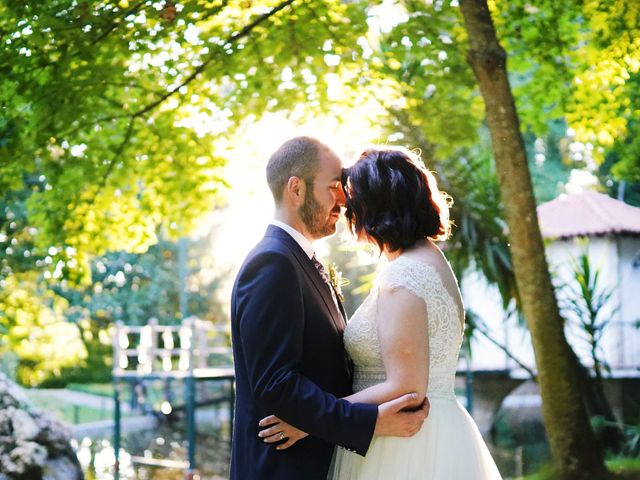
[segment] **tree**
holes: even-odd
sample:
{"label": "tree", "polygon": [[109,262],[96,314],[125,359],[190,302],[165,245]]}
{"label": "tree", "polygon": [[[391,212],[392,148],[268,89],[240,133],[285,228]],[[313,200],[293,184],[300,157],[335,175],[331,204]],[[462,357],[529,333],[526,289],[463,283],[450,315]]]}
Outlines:
{"label": "tree", "polygon": [[[377,115],[371,119],[387,133],[389,140],[418,149],[427,167],[436,173],[440,187],[454,198],[451,217],[456,226],[446,248],[448,257],[458,277],[469,268],[479,269],[490,283],[498,286],[505,305],[517,296],[496,177],[490,158],[487,135],[482,126],[482,107],[476,92],[477,88],[460,42],[465,33],[460,26],[458,9],[442,2],[428,4],[419,0],[402,1],[405,13],[399,16],[398,23],[388,30],[372,28],[358,43],[363,53],[353,52],[361,57],[356,73],[351,74],[347,66],[347,78],[356,98],[352,103],[366,106]],[[372,8],[370,15],[377,15]]]}
{"label": "tree", "polygon": [[575,131],[576,141],[592,144],[594,157],[599,163],[612,148],[619,151],[614,172],[618,180],[639,181],[640,161],[637,154],[636,133],[639,112],[633,107],[638,96],[638,86],[640,43],[637,39],[640,33],[640,3],[619,0],[555,2],[551,0],[545,0],[533,3],[525,0],[494,1],[494,19],[498,33],[510,55],[510,72],[516,84],[514,89],[518,110],[524,126],[540,133],[546,129],[545,119],[565,118],[569,127]]}
{"label": "tree", "polygon": [[28,385],[36,385],[85,359],[88,353],[77,325],[67,322],[66,314],[69,308],[69,302],[55,294],[48,283],[52,276],[61,274],[58,264],[53,262],[53,250],[39,254],[34,251],[34,227],[28,224],[25,203],[31,192],[30,188],[38,188],[38,182],[28,178],[27,186],[19,191],[5,192],[0,202],[0,243],[1,247],[0,262],[0,349],[3,357],[5,352],[10,352],[17,357],[14,374],[21,383]]}
{"label": "tree", "polygon": [[77,326],[67,321],[65,315],[68,303],[45,288],[33,278],[35,274],[30,272],[15,275],[6,281],[0,292],[0,303],[2,310],[0,317],[0,328],[4,331],[0,338],[0,350],[8,349],[18,356],[17,368],[15,373],[18,380],[25,385],[35,386],[52,377],[59,375],[64,368],[69,368],[87,358],[88,353],[82,340],[81,333]]}
{"label": "tree", "polygon": [[[180,3],[157,1],[79,2],[75,0],[12,1],[0,4],[0,30],[6,38],[1,53],[0,184],[5,212],[0,212],[0,242],[3,247],[1,282],[30,267],[58,279],[88,284],[92,257],[123,250],[140,255],[163,236],[172,239],[185,234],[216,201],[224,183],[218,167],[225,161],[217,152],[217,141],[232,136],[237,125],[270,111],[285,110],[298,119],[315,112],[370,106],[373,101],[385,108],[371,122],[386,121],[395,138],[422,149],[425,160],[440,173],[442,185],[459,199],[453,213],[459,222],[460,270],[473,262],[498,283],[505,299],[516,295],[495,180],[477,183],[495,174],[486,159],[481,101],[463,49],[466,33],[459,23],[459,11],[447,2],[404,1],[408,14],[387,34],[368,30],[369,2],[277,0],[211,2],[204,0]],[[635,72],[636,35],[619,35],[630,29],[636,7],[622,2],[570,2],[562,11],[550,0],[531,5],[525,0],[492,3],[503,13],[495,18],[513,57],[520,84],[515,96],[532,130],[566,114],[581,136],[593,119],[604,122],[603,131],[632,132],[634,115],[628,104],[633,83],[624,77]],[[597,76],[607,71],[607,57],[616,61],[605,89],[598,90]],[[622,78],[624,86],[614,91],[615,108],[601,112],[601,103]],[[597,95],[588,98],[573,83],[579,76]],[[598,75],[592,75],[583,60],[598,58]],[[634,143],[618,157],[631,158]],[[18,206],[26,221],[13,221]],[[352,87],[334,94],[338,84]],[[12,203],[16,192],[24,196]],[[489,197],[489,206],[479,201]]]}
{"label": "tree", "polygon": [[485,104],[502,198],[505,199],[505,216],[509,231],[513,263],[524,314],[531,332],[543,401],[542,409],[555,466],[561,477],[566,480],[588,478],[607,478],[602,451],[595,439],[581,398],[579,385],[574,376],[575,365],[571,357],[571,351],[564,335],[562,322],[554,295],[537,218],[536,208],[519,121],[506,70],[506,53],[497,39],[491,15],[486,0],[462,0],[460,4],[469,43],[468,60],[477,79]]}
{"label": "tree", "polygon": [[[25,292],[38,293],[62,309],[84,309],[83,301],[69,307],[64,295],[75,288],[91,289],[93,259],[100,256],[141,255],[163,237],[172,240],[189,233],[196,223],[219,202],[220,191],[226,185],[219,171],[225,160],[216,153],[216,140],[229,137],[241,121],[303,102],[312,107],[327,97],[329,73],[334,75],[342,68],[332,60],[345,54],[365,24],[361,8],[340,2],[244,1],[212,2],[201,0],[179,4],[167,1],[78,2],[74,0],[51,0],[44,2],[5,1],[0,4],[0,29],[2,33],[0,101],[0,190],[2,195],[0,217],[0,287],[11,293],[20,285]],[[9,336],[29,309],[25,303],[12,305],[4,295],[0,299],[0,323]]]}
{"label": "tree", "polygon": [[[6,76],[0,91],[3,113],[0,123],[0,144],[6,159],[0,166],[0,180],[5,187],[19,186],[26,171],[43,183],[26,204],[32,224],[39,228],[34,243],[39,250],[55,246],[59,252],[71,252],[54,260],[77,265],[71,270],[87,272],[90,255],[121,249],[141,252],[156,242],[159,229],[172,238],[184,234],[213,203],[222,184],[218,168],[224,160],[214,153],[216,139],[229,136],[244,118],[256,119],[266,111],[286,109],[304,102],[306,111],[336,110],[337,106],[366,106],[374,99],[384,106],[387,116],[371,119],[389,123],[391,133],[422,149],[425,160],[447,179],[457,178],[446,166],[477,153],[481,105],[459,41],[465,35],[458,22],[458,9],[436,2],[428,6],[421,1],[405,0],[409,15],[388,33],[366,30],[367,2],[230,1],[214,5],[203,0],[180,4],[145,1],[132,2],[78,3],[66,0],[37,3],[7,2],[0,8],[0,28],[9,35],[0,65]],[[475,249],[479,265],[505,266],[503,285],[511,284],[500,241]],[[481,239],[504,238],[478,222],[460,232],[478,232]],[[336,99],[331,94],[337,76],[352,89]],[[461,223],[476,216],[463,214],[462,195],[457,195]],[[510,19],[517,19],[524,7],[507,10]],[[531,91],[535,82],[524,82]]]}
{"label": "tree", "polygon": [[[65,262],[68,252],[52,247],[41,253],[35,248],[34,239],[38,227],[29,223],[26,203],[33,191],[43,188],[43,182],[28,176],[25,189],[5,193],[0,203],[0,242],[2,254],[0,262],[0,350],[17,355],[15,374],[18,381],[26,385],[61,386],[73,381],[109,381],[111,372],[111,325],[115,319],[130,324],[142,324],[154,316],[164,323],[179,322],[178,293],[181,287],[177,273],[177,244],[162,238],[145,253],[111,252],[94,258],[90,263],[92,284],[87,286],[77,279],[78,272],[71,261]],[[218,281],[213,275],[203,279],[202,270],[211,267],[211,254],[207,251],[209,238],[192,242],[190,257],[187,261],[189,291],[188,300],[190,313],[216,322],[225,317],[216,298]]]}
{"label": "tree", "polygon": [[63,251],[71,251],[77,269],[87,269],[90,256],[121,249],[140,253],[156,242],[159,229],[172,239],[184,234],[211,208],[224,181],[219,176],[223,160],[215,152],[215,139],[228,137],[243,119],[305,102],[312,107],[328,96],[328,74],[341,70],[332,58],[340,58],[366,24],[361,7],[340,2],[244,1],[209,2],[201,0],[179,4],[167,1],[77,2],[73,0],[52,0],[45,2],[4,2],[0,8],[0,30],[8,37],[0,54],[2,116],[0,138],[3,160],[0,166],[0,188],[3,193],[23,189],[25,173],[41,180],[43,187],[32,192],[26,204],[31,225],[38,225],[35,247],[46,250],[52,245]]}

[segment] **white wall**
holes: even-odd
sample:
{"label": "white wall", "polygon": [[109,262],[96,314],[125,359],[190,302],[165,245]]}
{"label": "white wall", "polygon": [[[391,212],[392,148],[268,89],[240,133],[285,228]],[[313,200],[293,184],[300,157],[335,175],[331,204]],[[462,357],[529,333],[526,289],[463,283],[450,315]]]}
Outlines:
{"label": "white wall", "polygon": [[[590,238],[588,242],[578,239],[556,241],[547,245],[547,258],[554,275],[554,284],[569,283],[574,285],[571,260],[577,258],[586,247],[593,268],[600,270],[599,285],[603,288],[614,288],[615,292],[607,308],[603,309],[600,317],[610,320],[602,339],[603,350],[601,354],[613,369],[637,369],[640,365],[640,331],[630,325],[640,319],[640,238],[606,236]],[[534,368],[534,356],[529,334],[525,329],[518,325],[515,318],[504,321],[505,315],[497,288],[488,285],[478,272],[467,272],[460,283],[466,307],[482,317],[494,337],[501,343],[507,344],[510,350],[526,365]],[[472,345],[473,352],[472,367],[476,370],[494,370],[517,366],[506,358],[506,354],[479,335]],[[570,322],[566,328],[568,340],[586,365],[591,365],[589,347],[580,328]],[[566,300],[562,293],[558,293],[560,305]],[[633,267],[634,257],[637,265]]]}
{"label": "white wall", "polygon": [[622,324],[618,326],[620,342],[617,355],[620,368],[640,368],[640,329],[634,328],[634,324],[640,321],[640,238],[634,237],[620,236],[618,240],[618,250],[620,259],[619,270],[620,300],[621,304],[620,313],[620,320]]}
{"label": "white wall", "polygon": [[[497,287],[489,285],[481,274],[475,271],[468,271],[463,277],[460,283],[461,290],[466,309],[472,310],[475,314],[480,316],[489,330],[491,337],[501,344],[508,346],[509,350],[515,354],[520,361],[531,368],[535,366],[533,351],[528,330],[517,323],[517,318],[507,318],[502,306],[502,301]],[[519,369],[516,363],[511,359],[499,348],[480,334],[476,334],[472,342],[472,360],[471,365],[474,370],[486,370]],[[466,362],[461,362],[460,369],[466,368]]]}

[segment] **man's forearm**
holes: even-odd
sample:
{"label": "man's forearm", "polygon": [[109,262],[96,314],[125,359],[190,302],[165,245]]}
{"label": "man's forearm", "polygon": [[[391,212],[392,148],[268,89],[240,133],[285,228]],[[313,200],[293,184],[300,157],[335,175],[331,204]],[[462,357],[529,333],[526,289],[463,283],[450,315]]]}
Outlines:
{"label": "man's forearm", "polygon": [[312,435],[332,443],[354,449],[360,453],[365,452],[375,429],[377,414],[377,406],[361,404],[355,405],[348,401],[337,397],[320,389],[317,385],[299,373],[290,372],[285,377],[267,387],[256,395],[256,399],[265,412],[275,415],[290,424]]}

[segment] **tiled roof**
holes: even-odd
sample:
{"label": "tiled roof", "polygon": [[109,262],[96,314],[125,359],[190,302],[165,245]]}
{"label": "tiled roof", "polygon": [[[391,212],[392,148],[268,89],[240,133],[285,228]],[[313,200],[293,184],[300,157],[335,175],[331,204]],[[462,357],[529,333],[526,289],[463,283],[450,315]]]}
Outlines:
{"label": "tiled roof", "polygon": [[623,233],[640,235],[640,208],[632,206],[601,193],[586,190],[579,193],[563,194],[553,200],[540,205],[537,209],[542,235],[546,238],[565,238],[579,236],[592,236],[613,233]]}

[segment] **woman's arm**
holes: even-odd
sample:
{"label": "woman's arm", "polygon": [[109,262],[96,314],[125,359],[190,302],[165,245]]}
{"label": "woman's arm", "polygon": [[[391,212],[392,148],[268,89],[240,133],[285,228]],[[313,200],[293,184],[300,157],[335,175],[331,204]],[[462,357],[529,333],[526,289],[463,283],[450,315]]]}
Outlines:
{"label": "woman's arm", "polygon": [[[429,355],[426,305],[424,301],[404,289],[393,290],[381,288],[376,319],[382,355],[386,373],[386,381],[344,398],[352,403],[380,404],[396,399],[410,392],[416,392],[415,401],[406,405],[410,407],[422,407],[428,413],[428,406],[423,406],[428,380],[428,365]],[[272,415],[260,420],[260,426],[266,428],[258,434],[267,443],[283,442],[276,448],[283,451],[308,434]]]}
{"label": "woman's arm", "polygon": [[416,408],[422,403],[427,391],[429,358],[427,316],[426,305],[424,301],[403,288],[393,290],[382,286],[379,293],[376,321],[382,357],[386,374],[386,381],[344,398],[350,402],[380,404],[410,392],[417,392]]}

